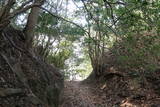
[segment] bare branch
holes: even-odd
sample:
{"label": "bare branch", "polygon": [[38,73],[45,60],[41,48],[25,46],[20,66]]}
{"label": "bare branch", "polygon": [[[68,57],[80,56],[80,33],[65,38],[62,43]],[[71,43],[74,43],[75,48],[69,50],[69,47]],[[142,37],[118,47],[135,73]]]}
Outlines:
{"label": "bare branch", "polygon": [[23,8],[28,4],[34,0],[29,0],[25,2],[19,7],[19,10]]}
{"label": "bare branch", "polygon": [[110,10],[113,23],[114,24],[115,24],[114,15],[112,5],[111,6],[110,2],[104,0],[105,2],[105,6],[107,10],[107,4],[109,6]]}
{"label": "bare branch", "polygon": [[[106,2],[108,2],[109,4],[115,4],[115,5],[126,5],[126,3],[118,1],[117,2],[109,2],[109,1],[106,1]],[[104,0],[105,1],[105,0]]]}
{"label": "bare branch", "polygon": [[12,13],[11,14],[9,18],[11,19],[12,18],[19,14],[20,14],[30,9],[30,8],[37,7],[38,7],[42,4],[38,2],[39,3],[35,3],[27,6],[21,9],[19,8]]}

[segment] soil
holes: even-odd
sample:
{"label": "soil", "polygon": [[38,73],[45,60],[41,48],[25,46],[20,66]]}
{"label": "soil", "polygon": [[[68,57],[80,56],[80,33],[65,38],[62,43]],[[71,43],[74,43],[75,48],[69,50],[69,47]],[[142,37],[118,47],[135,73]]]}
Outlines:
{"label": "soil", "polygon": [[82,84],[81,82],[77,81],[65,81],[65,83],[64,94],[62,103],[60,107],[106,107],[106,105],[104,105],[103,98],[104,100],[105,96],[99,96],[99,93],[101,92],[95,93],[96,89],[90,85],[88,84]]}
{"label": "soil", "polygon": [[42,57],[37,55],[36,52],[27,49],[26,46],[23,32],[15,29],[12,27],[7,27],[4,31],[0,33],[0,107],[58,107],[59,97],[60,93],[63,88],[63,76],[59,73],[58,69],[53,66],[52,66],[42,59]]}
{"label": "soil", "polygon": [[[101,81],[96,83],[90,84],[78,81],[65,81],[65,84],[63,96],[61,100],[61,104],[60,107],[160,107],[160,97],[159,95],[155,93],[155,91],[149,88],[148,89],[143,87],[143,88],[137,83],[136,79],[135,79],[131,79],[127,78],[126,80],[122,79],[122,77],[114,77],[109,80],[107,80],[104,82]],[[133,81],[133,80],[134,80],[134,84]]]}

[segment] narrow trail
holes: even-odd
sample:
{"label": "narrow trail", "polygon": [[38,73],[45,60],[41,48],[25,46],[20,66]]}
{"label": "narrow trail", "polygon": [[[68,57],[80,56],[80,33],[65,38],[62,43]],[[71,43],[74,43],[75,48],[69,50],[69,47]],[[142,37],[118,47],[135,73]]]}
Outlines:
{"label": "narrow trail", "polygon": [[105,99],[105,96],[100,95],[100,92],[99,92],[94,88],[90,85],[87,84],[87,85],[80,83],[82,82],[74,81],[66,81],[65,84],[64,91],[64,95],[62,99],[63,99],[62,102],[63,102],[60,107],[107,107],[107,105],[104,105],[104,100],[102,99]]}
{"label": "narrow trail", "polygon": [[[124,82],[126,85],[126,80],[125,82],[119,81],[121,80],[116,81],[110,80],[113,82],[108,82],[112,84],[108,84],[108,88],[105,89],[105,91],[103,90],[104,86],[103,88],[104,84],[102,87],[97,84],[85,84],[81,82],[77,81],[65,81],[65,84],[63,96],[61,100],[61,105],[58,107],[160,107],[160,97],[153,92],[152,90],[148,90],[144,88],[143,88],[140,90],[125,90],[128,88],[123,85]],[[130,85],[133,86],[135,85]],[[120,87],[121,86],[122,86],[124,87]]]}

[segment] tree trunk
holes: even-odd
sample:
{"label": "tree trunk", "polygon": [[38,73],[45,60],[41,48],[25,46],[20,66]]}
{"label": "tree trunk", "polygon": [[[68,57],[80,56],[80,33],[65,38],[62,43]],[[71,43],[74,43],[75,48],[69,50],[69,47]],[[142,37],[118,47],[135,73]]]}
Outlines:
{"label": "tree trunk", "polygon": [[37,6],[41,6],[45,0],[37,0],[37,3],[36,1],[33,3],[29,5],[28,4],[33,0],[26,1],[28,2],[23,2],[21,6],[18,7],[20,8],[14,9],[12,8],[13,6],[16,2],[16,0],[5,0],[0,8],[0,32],[4,30],[4,28],[5,28],[10,24],[10,20],[16,16],[28,10],[33,7]]}
{"label": "tree trunk", "polygon": [[[31,48],[32,47],[33,37],[34,39],[34,34],[36,26],[37,23],[40,10],[40,8],[38,7],[33,7],[31,10],[30,14],[29,14],[26,26],[24,30],[24,32],[26,36],[26,42],[27,48]],[[43,0],[41,1],[37,0],[34,2],[36,3],[41,2],[41,5],[44,3],[42,1],[45,1]]]}
{"label": "tree trunk", "polygon": [[31,47],[32,47],[32,42],[34,35],[35,27],[37,23],[38,18],[40,9],[37,7],[33,7],[31,10],[30,14],[29,14],[26,26],[24,30],[24,32],[26,36],[26,43],[28,48]]}

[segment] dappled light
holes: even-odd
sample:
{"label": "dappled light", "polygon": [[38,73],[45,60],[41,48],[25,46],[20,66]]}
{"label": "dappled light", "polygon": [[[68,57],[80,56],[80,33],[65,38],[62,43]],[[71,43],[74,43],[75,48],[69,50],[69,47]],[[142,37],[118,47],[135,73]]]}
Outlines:
{"label": "dappled light", "polygon": [[159,107],[160,105],[160,10],[160,0],[0,0],[0,107]]}

